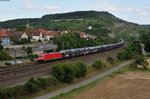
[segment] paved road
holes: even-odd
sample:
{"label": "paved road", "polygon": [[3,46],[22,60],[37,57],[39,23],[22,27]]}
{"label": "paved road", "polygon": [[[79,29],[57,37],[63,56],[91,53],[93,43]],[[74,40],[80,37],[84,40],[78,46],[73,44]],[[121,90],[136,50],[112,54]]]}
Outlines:
{"label": "paved road", "polygon": [[60,93],[64,93],[74,89],[85,85],[91,82],[101,78],[119,69],[125,66],[130,63],[131,63],[131,61],[127,61],[129,62],[126,62],[122,64],[120,64],[120,65],[105,72],[95,76],[83,81],[78,83],[65,88],[59,90],[51,93],[49,94],[44,95],[36,98],[34,99],[48,99],[53,97]]}

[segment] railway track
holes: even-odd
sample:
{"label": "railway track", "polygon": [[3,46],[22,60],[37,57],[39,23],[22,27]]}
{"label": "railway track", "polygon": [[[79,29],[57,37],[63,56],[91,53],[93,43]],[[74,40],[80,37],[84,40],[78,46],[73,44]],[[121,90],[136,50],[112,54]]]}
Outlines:
{"label": "railway track", "polygon": [[[20,66],[16,66],[16,75],[14,75],[14,69],[13,67],[4,69],[0,69],[0,84],[3,83],[9,82],[11,85],[11,81],[16,80],[16,83],[20,80],[18,79],[29,78],[33,76],[42,74],[42,76],[50,75],[50,66],[56,63],[60,63],[70,61],[74,62],[79,60],[85,62],[87,64],[91,64],[95,59],[99,58],[104,59],[108,56],[116,56],[118,52],[118,51],[122,49],[122,48],[123,47],[119,48],[103,52],[91,54],[83,56],[76,57],[72,58],[66,59],[55,61],[47,62],[43,64],[39,63],[32,64]],[[115,55],[112,55],[113,54]]]}
{"label": "railway track", "polygon": [[76,58],[81,58],[82,56],[80,57],[76,57],[62,60],[56,61],[48,62],[41,64],[43,63],[38,63],[34,64],[26,65],[16,67],[16,74],[15,76],[14,69],[15,68],[9,68],[2,70],[0,70],[0,82],[6,81],[7,80],[14,79],[18,77],[28,76],[31,75],[44,72],[49,72],[50,74],[50,66],[56,63],[57,62],[61,63],[63,62],[72,61],[72,62],[76,61]]}

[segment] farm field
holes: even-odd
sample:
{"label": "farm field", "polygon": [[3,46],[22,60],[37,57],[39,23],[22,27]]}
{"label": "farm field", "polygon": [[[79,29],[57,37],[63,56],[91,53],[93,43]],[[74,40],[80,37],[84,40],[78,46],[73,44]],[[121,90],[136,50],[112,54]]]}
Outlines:
{"label": "farm field", "polygon": [[[142,72],[134,71],[132,72],[126,72],[107,79],[98,84],[94,87],[90,89],[85,90],[87,91],[82,92],[76,96],[70,99],[148,99],[149,99],[150,95],[149,92],[150,94],[150,73],[148,72]],[[150,59],[148,59],[149,65],[150,63]],[[148,67],[150,70],[150,65]],[[71,98],[67,98],[69,99]]]}

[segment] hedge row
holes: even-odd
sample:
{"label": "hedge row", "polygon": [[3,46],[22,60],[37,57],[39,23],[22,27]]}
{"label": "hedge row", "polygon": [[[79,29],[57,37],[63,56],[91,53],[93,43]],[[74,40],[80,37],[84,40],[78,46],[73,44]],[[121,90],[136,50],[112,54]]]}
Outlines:
{"label": "hedge row", "polygon": [[76,77],[80,78],[78,77],[84,77],[86,75],[87,71],[86,65],[82,62],[78,61],[79,62],[71,63],[72,62],[62,63],[56,64],[52,66],[52,72],[53,76],[55,76],[60,82],[71,83],[74,78]]}
{"label": "hedge row", "polygon": [[31,78],[28,82],[23,85],[17,85],[13,87],[0,89],[0,99],[23,99],[21,98],[25,95],[28,95],[39,91],[43,89],[47,89],[45,88],[58,85],[59,81],[55,78],[51,78],[53,77],[49,78],[39,78],[35,80],[34,78]]}

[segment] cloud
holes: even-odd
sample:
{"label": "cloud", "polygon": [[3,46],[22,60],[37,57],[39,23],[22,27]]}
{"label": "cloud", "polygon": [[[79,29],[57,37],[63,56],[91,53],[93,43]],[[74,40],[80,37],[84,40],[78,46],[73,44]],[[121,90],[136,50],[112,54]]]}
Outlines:
{"label": "cloud", "polygon": [[37,6],[33,4],[35,3],[34,0],[19,0],[25,3],[25,7],[24,5],[23,8],[32,9],[46,10],[54,11],[58,11],[61,10],[61,7],[57,6]]}
{"label": "cloud", "polygon": [[[136,13],[142,16],[147,16],[150,14],[143,9],[139,9],[129,8],[119,8],[109,4],[101,4],[99,5],[93,5],[89,7],[91,9],[103,11],[109,11],[107,12],[111,11],[120,12],[132,13]],[[149,6],[149,8],[150,8],[150,7]]]}
{"label": "cloud", "polygon": [[147,7],[143,7],[150,10],[150,6],[145,6]]}

